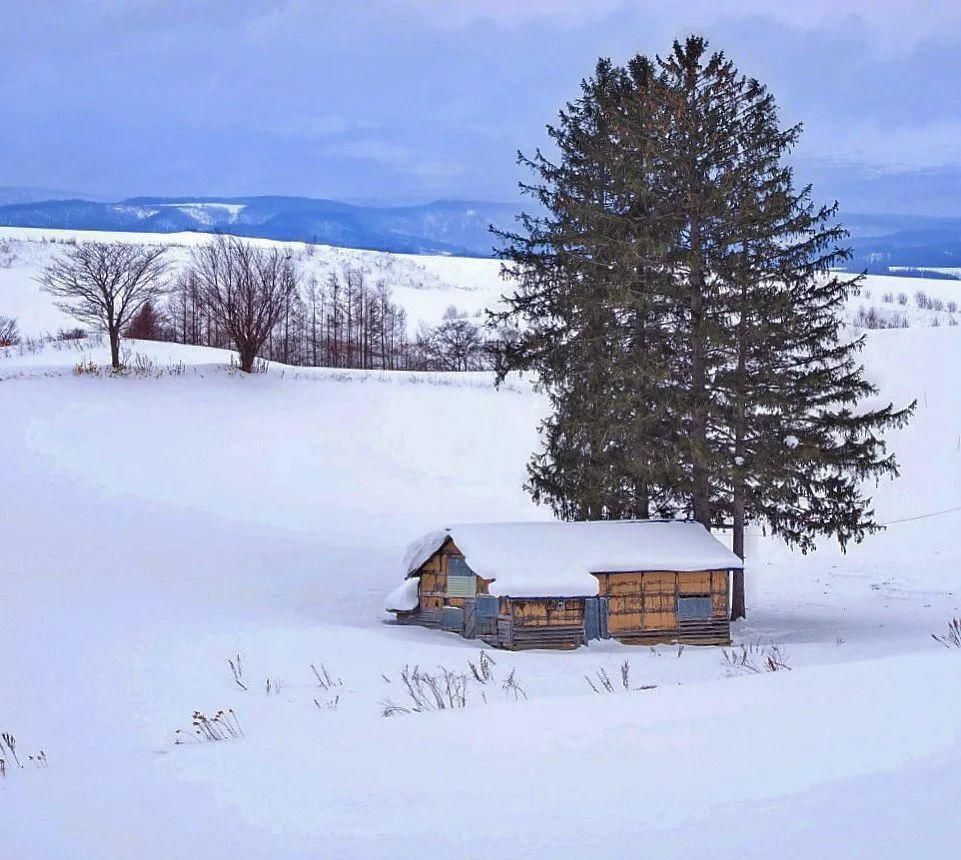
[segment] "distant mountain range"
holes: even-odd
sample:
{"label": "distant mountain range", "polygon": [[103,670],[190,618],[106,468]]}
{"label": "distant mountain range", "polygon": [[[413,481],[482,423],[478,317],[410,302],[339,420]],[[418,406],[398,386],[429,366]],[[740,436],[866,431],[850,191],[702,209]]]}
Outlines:
{"label": "distant mountain range", "polygon": [[0,205],[0,225],[60,229],[149,232],[216,231],[286,241],[311,241],[332,245],[407,253],[490,256],[496,239],[487,231],[490,224],[509,228],[517,211],[517,205],[485,202],[445,201],[402,207],[357,206],[323,199],[275,196],[223,198],[174,198],[140,197],[109,203],[78,199],[56,199]]}
{"label": "distant mountain range", "polygon": [[[443,201],[407,206],[355,205],[320,199],[282,196],[161,198],[140,197],[111,202],[75,198],[63,199],[57,191],[0,187],[0,225],[62,229],[145,232],[216,231],[286,241],[311,241],[332,245],[406,253],[490,256],[496,241],[487,227],[511,228],[520,206],[514,203]],[[935,217],[881,214],[845,214],[841,218],[850,231],[854,257],[849,269],[883,273],[893,269],[935,267],[961,267],[961,217]],[[49,192],[50,199],[35,199]]]}
{"label": "distant mountain range", "polygon": [[[870,215],[860,214],[841,217],[851,234],[850,242],[855,256],[847,267],[852,270],[866,270],[871,273],[886,274],[892,269],[911,268],[938,268],[961,267],[961,217],[935,217],[908,215]],[[900,271],[897,274],[913,274]]]}

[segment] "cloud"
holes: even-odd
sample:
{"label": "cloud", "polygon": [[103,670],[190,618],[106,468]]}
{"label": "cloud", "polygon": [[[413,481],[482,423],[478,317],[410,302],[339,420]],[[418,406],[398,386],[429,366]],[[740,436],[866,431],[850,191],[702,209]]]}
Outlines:
{"label": "cloud", "polygon": [[332,156],[346,156],[354,159],[371,161],[402,172],[428,179],[450,179],[462,174],[464,169],[462,164],[448,159],[431,157],[422,151],[410,146],[379,139],[364,139],[330,146],[325,149],[325,154]]}
{"label": "cloud", "polygon": [[527,26],[538,21],[554,23],[567,28],[582,26],[614,16],[638,18],[672,31],[708,27],[738,18],[754,18],[788,26],[799,31],[832,30],[858,28],[869,35],[876,49],[897,52],[909,49],[924,39],[938,36],[961,22],[961,4],[954,0],[842,0],[804,0],[800,3],[777,0],[687,0],[682,5],[655,0],[456,0],[395,0],[387,5],[393,9],[407,8],[427,23],[439,27],[462,27],[487,20],[502,26]]}

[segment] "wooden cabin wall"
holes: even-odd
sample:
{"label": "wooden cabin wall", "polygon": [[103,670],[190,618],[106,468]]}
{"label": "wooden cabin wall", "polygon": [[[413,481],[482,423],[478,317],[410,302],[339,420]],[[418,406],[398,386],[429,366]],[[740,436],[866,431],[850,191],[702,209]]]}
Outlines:
{"label": "wooden cabin wall", "polygon": [[511,613],[516,626],[535,627],[560,627],[576,625],[584,626],[584,604],[583,599],[510,598]]}
{"label": "wooden cabin wall", "polygon": [[585,643],[584,624],[584,598],[506,598],[501,600],[503,615],[510,619],[510,635],[509,648],[573,648]]}
{"label": "wooden cabin wall", "polygon": [[[451,556],[463,556],[452,540],[448,539],[442,547],[419,568],[419,599],[418,610],[408,619],[414,623],[422,623],[431,626],[439,626],[443,607],[448,606],[462,607],[468,602],[467,598],[448,596],[448,561]],[[476,594],[489,594],[490,580],[476,576]]]}
{"label": "wooden cabin wall", "polygon": [[[640,572],[595,574],[599,581],[599,594],[608,598],[608,628],[611,636],[627,643],[644,643],[682,641],[700,644],[727,644],[730,640],[728,604],[728,571],[700,571],[696,572]],[[711,599],[712,618],[678,621],[678,597],[704,596]]]}

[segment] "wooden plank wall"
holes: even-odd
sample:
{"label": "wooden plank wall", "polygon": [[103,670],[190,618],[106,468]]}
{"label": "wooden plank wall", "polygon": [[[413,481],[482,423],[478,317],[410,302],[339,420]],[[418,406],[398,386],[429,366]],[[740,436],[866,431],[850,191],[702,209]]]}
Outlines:
{"label": "wooden plank wall", "polygon": [[[728,571],[700,571],[696,572],[641,572],[596,574],[600,584],[600,594],[609,598],[609,629],[612,637],[631,644],[678,641],[700,644],[727,644],[730,640],[728,613]],[[712,619],[679,622],[677,616],[677,600],[679,596],[709,596],[712,601]]]}
{"label": "wooden plank wall", "polygon": [[585,643],[584,622],[584,602],[582,598],[508,598],[507,603],[508,614],[512,621],[510,648],[574,648]]}

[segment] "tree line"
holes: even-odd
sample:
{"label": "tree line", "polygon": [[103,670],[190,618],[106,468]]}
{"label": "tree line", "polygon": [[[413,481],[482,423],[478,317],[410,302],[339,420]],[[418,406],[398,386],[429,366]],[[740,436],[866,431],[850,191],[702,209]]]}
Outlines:
{"label": "tree line", "polygon": [[464,371],[490,368],[493,356],[487,331],[450,306],[438,325],[421,324],[412,336],[405,311],[392,300],[390,287],[383,279],[371,284],[362,271],[350,268],[331,273],[320,283],[314,275],[305,279],[291,250],[277,246],[267,247],[231,236],[219,235],[192,250],[188,264],[175,270],[165,246],[104,242],[80,242],[59,253],[38,277],[43,288],[57,299],[57,306],[81,322],[103,330],[109,339],[113,368],[121,367],[120,338],[124,337],[235,349],[241,370],[252,371],[258,358],[292,365],[371,369]]}

